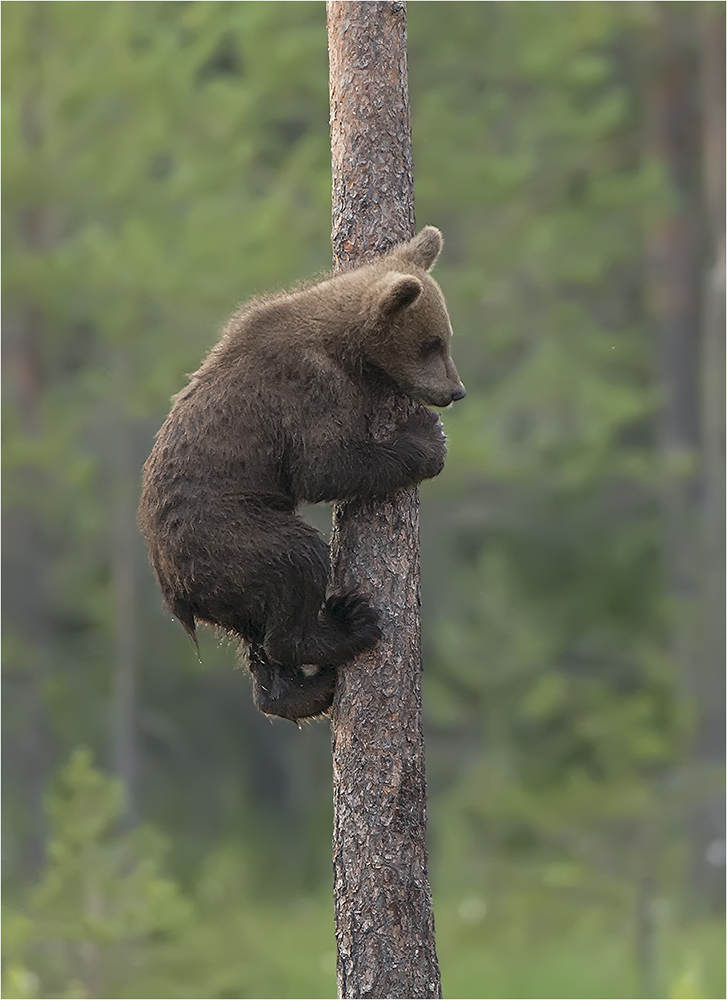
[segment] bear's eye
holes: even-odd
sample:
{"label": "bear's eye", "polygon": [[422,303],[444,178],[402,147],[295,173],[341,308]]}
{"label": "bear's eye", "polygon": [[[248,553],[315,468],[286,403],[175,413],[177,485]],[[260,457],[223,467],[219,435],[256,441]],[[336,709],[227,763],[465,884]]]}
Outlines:
{"label": "bear's eye", "polygon": [[423,358],[428,357],[441,352],[444,348],[444,341],[440,338],[433,338],[422,345],[420,352]]}

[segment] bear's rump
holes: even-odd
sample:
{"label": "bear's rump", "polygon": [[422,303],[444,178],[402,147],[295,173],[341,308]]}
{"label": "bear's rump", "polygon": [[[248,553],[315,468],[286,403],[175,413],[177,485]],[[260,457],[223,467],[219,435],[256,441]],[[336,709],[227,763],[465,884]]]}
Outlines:
{"label": "bear's rump", "polygon": [[237,503],[233,511],[227,503],[225,509],[209,512],[186,530],[172,531],[157,571],[170,611],[182,601],[196,619],[220,626],[252,642],[262,642],[271,617],[279,619],[289,613],[295,616],[305,605],[316,613],[324,599],[328,575],[328,548],[318,532],[291,513],[248,503]]}

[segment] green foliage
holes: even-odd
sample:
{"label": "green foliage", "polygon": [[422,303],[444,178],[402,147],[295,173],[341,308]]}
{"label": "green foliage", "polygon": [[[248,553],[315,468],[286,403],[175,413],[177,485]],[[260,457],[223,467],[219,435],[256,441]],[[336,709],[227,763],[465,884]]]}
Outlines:
{"label": "green foliage", "polygon": [[[164,873],[164,843],[148,830],[119,833],[123,789],[92,767],[88,751],[78,750],[62,770],[48,804],[51,827],[46,864],[39,882],[28,890],[20,905],[6,908],[3,995],[8,998],[109,997],[318,997],[335,995],[335,954],[330,906],[310,897],[290,897],[275,904],[253,892],[252,863],[239,848],[221,848],[207,859],[194,886],[185,892]],[[634,997],[635,974],[628,935],[585,895],[580,874],[562,867],[544,871],[539,894],[518,890],[515,878],[508,904],[496,900],[494,912],[485,900],[471,895],[457,902],[450,896],[440,900],[440,951],[448,994],[459,996]],[[714,930],[702,928],[694,939],[684,935],[673,939],[669,966],[673,976],[672,996],[717,996],[721,945]],[[564,937],[560,924],[575,901],[581,910],[578,929]],[[530,958],[525,964],[520,957],[526,948]]]}
{"label": "green foliage", "polygon": [[161,844],[147,829],[120,835],[115,829],[121,815],[123,791],[117,782],[110,781],[92,768],[88,751],[77,751],[59,776],[58,788],[48,804],[52,830],[48,843],[46,868],[39,883],[29,892],[26,907],[6,918],[6,995],[23,995],[12,990],[24,990],[27,996],[78,997],[124,996],[140,995],[141,987],[168,958],[170,942],[178,943],[193,913],[175,885],[161,875]]}
{"label": "green foliage", "polygon": [[[438,740],[462,748],[451,756],[445,824],[503,851],[539,850],[564,861],[575,855],[593,867],[620,865],[623,876],[637,863],[622,838],[639,840],[638,829],[663,820],[663,775],[680,758],[690,714],[676,694],[674,667],[665,653],[665,618],[654,418],[658,397],[637,277],[647,235],[645,220],[659,215],[665,203],[664,184],[638,152],[639,93],[633,85],[633,21],[616,4],[537,5],[473,5],[448,30],[448,42],[431,49],[432,63],[417,62],[417,20],[412,21],[414,80],[426,65],[427,86],[413,123],[416,137],[420,121],[430,140],[420,138],[418,203],[432,216],[458,217],[456,257],[441,278],[455,307],[456,352],[475,397],[445,418],[452,443],[447,478],[429,489],[449,529],[438,555],[440,577],[450,581],[447,594],[429,598],[435,620],[430,629],[427,709]],[[436,157],[456,147],[457,182],[441,192],[429,186],[445,169]],[[455,69],[469,47],[487,39],[475,80]],[[435,4],[420,12],[424,38],[441,15]],[[467,878],[478,851],[471,846],[459,855]],[[476,108],[454,112],[477,93]]]}
{"label": "green foliage", "polygon": [[[291,969],[276,960],[276,935],[266,936],[273,918],[264,912],[259,922],[248,892],[243,867],[235,854],[221,852],[210,859],[194,892],[184,895],[174,883],[161,875],[162,844],[148,829],[120,835],[116,830],[121,814],[121,787],[91,768],[88,754],[80,750],[61,774],[59,790],[50,803],[52,831],[46,868],[39,884],[29,894],[25,908],[6,917],[6,996],[85,997],[118,996],[252,996],[278,979],[282,990],[292,994]],[[314,965],[311,980],[316,983],[320,972]]]}
{"label": "green foliage", "polygon": [[[231,648],[203,634],[201,668],[177,625],[165,620],[140,542],[119,544],[119,527],[133,519],[139,470],[172,396],[215,339],[217,329],[239,300],[325,269],[330,256],[327,74],[323,4],[184,2],[3,5],[4,270],[5,682],[7,896],[5,991],[7,996],[333,996],[333,942],[329,898],[330,759],[325,728],[272,726],[255,713]],[[455,357],[468,389],[467,401],[444,415],[451,447],[446,473],[422,489],[425,674],[432,868],[445,990],[460,996],[632,996],[645,987],[635,939],[651,934],[663,994],[719,996],[720,971],[714,925],[689,925],[684,879],[684,810],[706,776],[688,769],[686,751],[695,713],[667,640],[675,606],[665,587],[664,483],[699,467],[691,452],[669,469],[659,446],[660,386],[645,272],[651,234],[677,204],[667,168],[643,144],[649,123],[644,84],[654,52],[653,10],[644,5],[592,3],[410,3],[409,58],[419,222],[442,226],[447,246],[437,273],[452,309]],[[45,825],[38,804],[56,769],[82,743],[107,763],[116,666],[124,639],[137,649],[134,730],[141,776],[133,805],[149,827],[120,834],[123,794],[78,753],[58,778],[43,871],[37,875]],[[133,613],[125,620],[119,596],[120,552],[129,554]],[[686,38],[694,37],[694,5],[678,5]]]}
{"label": "green foliage", "polygon": [[[575,927],[568,921],[568,934],[564,934],[558,919],[574,905],[574,900],[556,899],[552,890],[549,898],[539,898],[530,891],[513,899],[508,912],[492,911],[477,897],[464,897],[458,904],[446,903],[438,905],[438,949],[443,971],[444,995],[465,998],[537,997],[558,999],[590,997],[626,1000],[641,995],[628,927],[610,925],[603,911],[589,905],[581,895],[578,900],[580,919]],[[720,997],[724,990],[723,927],[703,924],[689,933],[665,934],[660,957],[665,971],[666,991],[655,995]]]}
{"label": "green foliage", "polygon": [[29,891],[23,905],[5,915],[4,995],[35,997],[100,997],[107,996],[226,997],[255,996],[272,991],[281,996],[319,996],[334,992],[335,953],[331,950],[332,920],[329,907],[309,898],[294,899],[272,908],[269,901],[256,899],[250,889],[249,865],[237,850],[221,849],[208,859],[195,886],[187,894],[162,873],[163,842],[148,829],[119,834],[118,825],[122,811],[120,786],[92,768],[88,752],[79,750],[61,773],[57,791],[49,803],[51,829],[46,866],[39,883]]}
{"label": "green foliage", "polygon": [[3,992],[6,997],[225,997],[258,996],[271,991],[281,996],[319,996],[334,992],[335,953],[331,950],[332,920],[329,907],[303,897],[272,908],[269,901],[255,899],[250,890],[249,865],[235,850],[220,850],[208,859],[193,890],[185,893],[163,873],[164,843],[148,829],[119,834],[118,825],[122,812],[122,787],[93,768],[87,751],[78,751],[60,774],[57,790],[49,802],[51,829],[46,865],[39,883],[29,890],[21,906],[6,912]]}
{"label": "green foliage", "polygon": [[[128,520],[137,504],[139,469],[170,398],[216,338],[216,330],[239,300],[327,265],[329,253],[326,35],[315,4],[144,4],[27,4],[4,8],[5,141],[4,287],[9,351],[4,420],[5,516],[15,542],[6,546],[6,571],[23,583],[5,635],[5,677],[15,685],[14,703],[29,706],[7,721],[18,744],[38,722],[29,716],[40,710],[47,721],[47,757],[70,751],[81,739],[106,758],[106,726],[119,628],[113,558],[118,504]],[[188,771],[186,738],[170,704],[167,678],[186,668],[188,684],[204,686],[183,638],[165,624],[139,539],[133,552],[143,588],[135,601],[143,624],[127,623],[140,647],[147,705],[141,724],[153,746],[150,784],[183,785]],[[208,712],[201,711],[198,698],[181,697],[193,715],[192,730],[231,701],[220,688],[231,682],[244,719],[250,694],[240,676],[206,684]],[[246,786],[235,761],[251,757],[238,744],[239,718],[221,735],[232,774],[218,786]],[[205,668],[229,670],[231,652],[206,644]],[[6,787],[18,817],[28,807],[21,783]],[[123,441],[131,453],[131,469],[120,466]]]}

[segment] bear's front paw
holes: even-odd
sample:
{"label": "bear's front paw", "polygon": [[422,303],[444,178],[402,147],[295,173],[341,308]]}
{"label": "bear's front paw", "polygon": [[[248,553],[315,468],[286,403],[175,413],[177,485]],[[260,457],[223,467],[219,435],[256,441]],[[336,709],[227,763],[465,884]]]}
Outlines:
{"label": "bear's front paw", "polygon": [[412,413],[407,422],[404,436],[404,440],[408,440],[416,453],[416,470],[418,479],[424,479],[433,478],[441,472],[444,466],[446,455],[446,440],[442,424],[437,414],[426,408],[420,407]]}
{"label": "bear's front paw", "polygon": [[419,406],[409,415],[404,428],[405,433],[432,441],[437,442],[445,440],[443,425],[437,413],[425,407]]}
{"label": "bear's front paw", "polygon": [[431,447],[424,459],[421,469],[422,478],[425,479],[433,478],[440,474],[444,468],[446,456],[446,446],[442,440],[441,447]]}

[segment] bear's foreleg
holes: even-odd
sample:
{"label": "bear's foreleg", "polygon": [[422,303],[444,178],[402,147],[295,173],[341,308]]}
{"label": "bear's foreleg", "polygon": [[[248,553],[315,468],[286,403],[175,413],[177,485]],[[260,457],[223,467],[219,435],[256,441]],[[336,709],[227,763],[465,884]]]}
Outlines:
{"label": "bear's foreleg", "polygon": [[446,441],[441,423],[437,414],[423,407],[417,407],[395,438],[388,441],[354,440],[307,449],[304,460],[292,468],[293,490],[297,496],[310,502],[345,500],[355,498],[384,497],[438,475],[444,465],[446,454]]}

